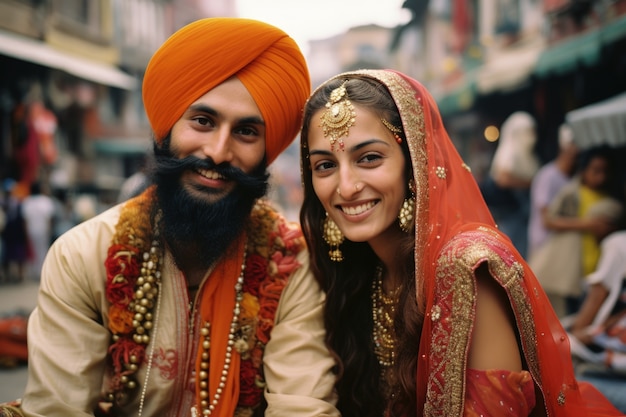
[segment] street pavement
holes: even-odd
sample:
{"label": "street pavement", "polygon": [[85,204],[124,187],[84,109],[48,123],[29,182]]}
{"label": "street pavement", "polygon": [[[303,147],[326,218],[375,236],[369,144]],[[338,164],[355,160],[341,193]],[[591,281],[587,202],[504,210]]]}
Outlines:
{"label": "street pavement", "polygon": [[[26,281],[21,283],[0,283],[0,318],[12,313],[31,312],[36,305],[38,283],[33,281]],[[22,396],[27,380],[27,365],[21,365],[15,368],[0,368],[0,402],[16,399]]]}

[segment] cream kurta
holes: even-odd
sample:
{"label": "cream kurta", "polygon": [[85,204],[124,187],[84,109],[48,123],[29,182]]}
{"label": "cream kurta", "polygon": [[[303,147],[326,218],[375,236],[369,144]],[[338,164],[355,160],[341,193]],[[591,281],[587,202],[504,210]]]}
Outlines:
{"label": "cream kurta", "polygon": [[[108,303],[105,296],[106,273],[104,263],[122,206],[117,206],[79,225],[56,241],[50,249],[43,268],[37,307],[30,317],[28,332],[29,358],[29,378],[23,401],[23,410],[26,416],[66,417],[91,416],[104,388],[106,355],[111,336],[108,326]],[[298,256],[302,266],[296,270],[282,294],[275,318],[276,322],[265,350],[264,371],[267,387],[265,396],[269,404],[265,416],[338,416],[332,391],[334,376],[331,371],[334,363],[325,346],[322,316],[323,294],[308,269],[308,253],[304,251]],[[146,385],[146,366],[136,374],[141,389],[146,389],[142,416],[188,416],[193,394],[189,378],[193,365],[194,335],[189,332],[189,311],[187,305],[186,281],[167,253],[163,269],[160,312],[153,337],[157,344],[149,344],[145,352],[154,359]],[[141,391],[124,410],[127,416],[137,416]]]}

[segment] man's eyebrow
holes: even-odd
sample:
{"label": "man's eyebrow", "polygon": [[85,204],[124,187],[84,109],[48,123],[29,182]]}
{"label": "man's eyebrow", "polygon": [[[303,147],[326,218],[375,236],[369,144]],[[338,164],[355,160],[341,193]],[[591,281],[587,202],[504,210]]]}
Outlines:
{"label": "man's eyebrow", "polygon": [[[209,114],[215,117],[219,117],[221,115],[219,111],[205,104],[192,104],[188,109],[188,111],[200,112]],[[261,118],[257,116],[250,116],[248,117],[244,117],[238,120],[238,124],[252,124],[265,126],[265,121]]]}
{"label": "man's eyebrow", "polygon": [[211,107],[204,104],[192,104],[188,109],[187,111],[194,111],[207,113],[216,116],[220,115],[219,114],[219,112]]}
{"label": "man's eyebrow", "polygon": [[251,116],[249,117],[245,117],[241,119],[239,119],[239,123],[242,124],[252,124],[265,126],[265,122],[262,118],[255,116]]}

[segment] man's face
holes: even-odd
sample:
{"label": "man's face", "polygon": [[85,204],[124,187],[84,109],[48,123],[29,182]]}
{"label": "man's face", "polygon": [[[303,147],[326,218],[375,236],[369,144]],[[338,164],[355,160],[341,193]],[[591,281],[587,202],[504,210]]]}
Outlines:
{"label": "man's face", "polygon": [[[182,116],[173,126],[171,132],[171,153],[178,158],[193,156],[200,159],[211,159],[216,166],[229,166],[237,168],[246,174],[253,172],[263,162],[265,154],[265,123],[261,113],[253,98],[238,78],[232,77],[214,88],[192,103]],[[236,185],[234,181],[216,170],[208,167],[188,170],[181,175],[181,185],[190,196],[203,199],[209,203],[217,202],[232,191]]]}
{"label": "man's face", "polygon": [[155,149],[155,163],[153,178],[157,188],[158,206],[162,213],[160,225],[162,234],[167,241],[177,263],[184,265],[192,263],[208,268],[241,232],[256,200],[265,195],[268,186],[265,153],[265,126],[258,108],[250,95],[238,79],[233,78],[216,87],[193,103],[174,126],[169,137]]}

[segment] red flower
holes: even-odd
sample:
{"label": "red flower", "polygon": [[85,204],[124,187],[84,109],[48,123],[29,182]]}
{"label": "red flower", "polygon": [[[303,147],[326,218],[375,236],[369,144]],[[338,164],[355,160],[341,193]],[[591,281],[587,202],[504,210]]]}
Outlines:
{"label": "red flower", "polygon": [[134,357],[134,363],[141,364],[144,359],[145,349],[144,345],[138,344],[129,338],[120,338],[119,340],[111,345],[108,352],[116,374],[123,373],[125,370],[123,365],[126,364],[131,363],[131,357]]}
{"label": "red flower", "polygon": [[287,277],[301,265],[300,263],[294,255],[284,256],[282,252],[275,252],[272,256],[272,261],[276,264],[277,272],[278,276],[283,277]]}
{"label": "red flower", "polygon": [[246,267],[245,278],[243,286],[243,291],[255,296],[258,296],[258,289],[261,282],[267,275],[267,266],[268,264],[267,259],[257,254],[248,254],[246,261]]}
{"label": "red flower", "polygon": [[261,401],[263,390],[264,389],[256,385],[258,370],[254,368],[250,361],[245,360],[241,361],[240,370],[240,393],[238,405],[244,407],[256,407]]}
{"label": "red flower", "polygon": [[295,253],[299,252],[303,245],[303,238],[302,233],[300,228],[285,222],[281,222],[278,226],[278,233],[283,242],[287,252],[290,253]]}
{"label": "red flower", "polygon": [[113,304],[128,305],[133,297],[135,283],[140,271],[137,249],[120,245],[114,245],[109,249],[109,253],[105,263],[107,274],[106,296],[108,301]]}

